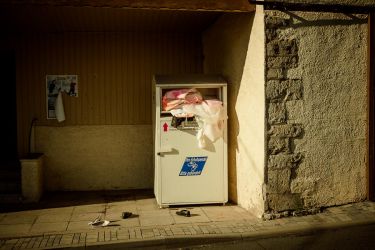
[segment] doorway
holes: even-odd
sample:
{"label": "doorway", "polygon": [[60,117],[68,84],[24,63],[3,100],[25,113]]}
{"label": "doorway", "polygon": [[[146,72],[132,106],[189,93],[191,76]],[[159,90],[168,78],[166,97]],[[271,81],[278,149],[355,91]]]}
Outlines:
{"label": "doorway", "polygon": [[0,128],[1,133],[2,133],[0,142],[2,150],[0,150],[0,163],[2,168],[10,168],[18,165],[17,142],[17,122],[16,99],[16,74],[15,55],[14,51],[0,51],[0,72],[1,80],[2,96],[0,99],[0,103],[2,110],[2,116]]}

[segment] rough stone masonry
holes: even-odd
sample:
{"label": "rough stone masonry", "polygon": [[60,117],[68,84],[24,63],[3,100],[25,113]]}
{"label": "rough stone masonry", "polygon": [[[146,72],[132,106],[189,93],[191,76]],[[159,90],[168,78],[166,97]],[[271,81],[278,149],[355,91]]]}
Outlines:
{"label": "rough stone masonry", "polygon": [[326,207],[364,200],[366,196],[366,167],[368,162],[366,138],[367,130],[367,77],[366,73],[367,43],[367,16],[363,15],[349,16],[335,13],[297,12],[290,13],[265,10],[266,62],[266,122],[267,126],[265,188],[265,211],[269,213]]}
{"label": "rough stone masonry", "polygon": [[287,77],[287,70],[298,67],[298,41],[292,36],[282,36],[283,31],[289,26],[290,20],[272,15],[272,12],[266,10],[265,15],[266,53],[266,92],[267,120],[267,149],[266,188],[266,210],[278,212],[288,210],[297,210],[303,207],[302,201],[299,193],[293,193],[291,190],[291,181],[295,175],[295,171],[299,164],[303,159],[303,154],[294,151],[293,146],[293,139],[303,136],[303,124],[297,124],[288,122],[288,116],[286,108],[286,102],[293,100],[301,100],[303,97],[302,79]]}

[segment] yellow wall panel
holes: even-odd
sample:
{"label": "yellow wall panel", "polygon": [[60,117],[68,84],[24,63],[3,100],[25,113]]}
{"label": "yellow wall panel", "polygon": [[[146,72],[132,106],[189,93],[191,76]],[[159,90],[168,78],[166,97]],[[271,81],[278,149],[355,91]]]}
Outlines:
{"label": "yellow wall panel", "polygon": [[[11,46],[16,52],[17,74],[17,99],[19,150],[20,157],[28,151],[28,138],[29,128],[32,118],[38,118],[37,125],[50,126],[99,125],[126,125],[151,124],[151,82],[152,74],[202,73],[202,50],[200,34],[184,33],[120,32],[66,32],[62,33],[48,33],[16,35],[10,38],[13,42]],[[45,78],[46,74],[78,74],[78,86],[79,98],[63,95],[66,120],[60,124],[55,120],[47,120]]]}

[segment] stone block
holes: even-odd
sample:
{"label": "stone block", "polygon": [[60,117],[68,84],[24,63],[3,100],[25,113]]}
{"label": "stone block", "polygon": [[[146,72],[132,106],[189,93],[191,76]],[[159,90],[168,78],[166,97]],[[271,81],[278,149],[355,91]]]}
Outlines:
{"label": "stone block", "polygon": [[[267,81],[266,88],[266,97],[269,101],[274,102],[281,102],[284,100],[298,100],[302,99],[303,95],[302,81],[301,79],[283,80],[283,81],[275,77],[276,78],[268,78],[271,80]],[[277,73],[272,73],[272,70],[276,70],[274,69],[270,69],[267,74],[271,74],[270,76],[274,76],[272,74],[279,74]]]}
{"label": "stone block", "polygon": [[298,53],[298,48],[297,41],[294,39],[283,39],[279,41],[279,55],[283,56],[290,55],[297,55]]}
{"label": "stone block", "polygon": [[284,104],[282,103],[269,103],[268,112],[268,121],[270,125],[286,123],[286,109]]}
{"label": "stone block", "polygon": [[279,80],[269,80],[271,81],[267,81],[266,88],[266,98],[269,100],[275,102],[273,101],[279,102],[283,96],[285,96],[287,85],[283,84],[280,84],[283,82]]}
{"label": "stone block", "polygon": [[266,48],[266,55],[269,56],[279,56],[280,54],[280,49],[279,45],[278,40],[274,40],[267,43]]}
{"label": "stone block", "polygon": [[297,120],[299,121],[303,119],[306,114],[305,110],[304,101],[302,100],[290,100],[292,101],[288,101],[285,103],[286,107],[288,120]]}
{"label": "stone block", "polygon": [[297,41],[294,39],[282,39],[278,40],[276,39],[267,43],[266,50],[267,56],[293,56],[298,55],[298,48]]}
{"label": "stone block", "polygon": [[274,28],[287,27],[290,23],[290,19],[287,19],[279,17],[272,16],[266,15],[265,18],[265,24],[266,28]]}
{"label": "stone block", "polygon": [[293,79],[288,81],[288,89],[289,93],[288,100],[298,100],[302,99],[303,95],[302,80],[300,79]]}
{"label": "stone block", "polygon": [[267,194],[268,193],[275,193],[279,194],[290,193],[290,184],[291,170],[289,169],[280,169],[278,170],[272,170],[268,171]]}
{"label": "stone block", "polygon": [[271,68],[267,70],[267,78],[268,80],[277,79],[284,79],[285,77],[285,75],[283,69],[279,68]]}
{"label": "stone block", "polygon": [[303,208],[303,204],[299,194],[267,194],[267,198],[268,206],[271,210],[279,212],[289,210],[296,210],[301,209]]}
{"label": "stone block", "polygon": [[285,138],[286,137],[292,138],[293,137],[297,137],[301,135],[303,131],[302,126],[301,124],[285,124],[281,125],[275,125],[271,126],[271,128],[268,133],[269,135],[279,137]]}
{"label": "stone block", "polygon": [[294,193],[299,193],[303,196],[307,196],[313,194],[316,190],[316,186],[318,182],[318,180],[310,177],[297,177],[297,178],[292,180],[290,184],[291,192]]}
{"label": "stone block", "polygon": [[276,29],[272,29],[266,28],[265,33],[266,38],[266,42],[268,42],[273,40],[277,37],[277,33]]}
{"label": "stone block", "polygon": [[281,152],[288,153],[290,152],[290,143],[289,138],[270,137],[269,141],[268,142],[268,150],[270,155],[281,153]]}
{"label": "stone block", "polygon": [[272,68],[296,68],[298,65],[298,56],[296,55],[292,55],[294,56],[268,56],[267,59],[267,67]]}
{"label": "stone block", "polygon": [[296,154],[285,154],[271,155],[269,156],[267,166],[269,171],[280,169],[286,169],[284,168],[290,169],[296,166],[301,160],[303,156],[299,153],[294,153]]}

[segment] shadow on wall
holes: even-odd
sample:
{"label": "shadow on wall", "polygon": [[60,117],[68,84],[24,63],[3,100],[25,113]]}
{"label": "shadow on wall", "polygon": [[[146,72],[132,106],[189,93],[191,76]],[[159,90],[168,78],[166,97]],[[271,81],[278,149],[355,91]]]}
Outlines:
{"label": "shadow on wall", "polygon": [[237,201],[237,189],[236,152],[238,149],[237,137],[239,133],[239,120],[235,108],[243,74],[247,52],[251,30],[254,18],[254,14],[246,13],[228,13],[222,15],[216,22],[203,33],[204,68],[204,72],[208,74],[221,74],[228,82],[228,159],[229,199],[236,203]]}
{"label": "shadow on wall", "polygon": [[[329,13],[325,13],[327,19],[322,19],[316,20],[318,14],[314,13],[312,14],[310,13],[311,17],[310,20],[305,17],[300,16],[294,13],[287,11],[285,11],[286,14],[290,16],[290,18],[292,18],[298,20],[290,25],[291,28],[308,27],[334,26],[339,25],[343,26],[343,25],[366,24],[367,22],[367,15],[365,16],[361,15],[345,14],[339,14],[341,15]],[[340,16],[340,20],[336,17]],[[334,16],[337,18],[332,18]]]}

